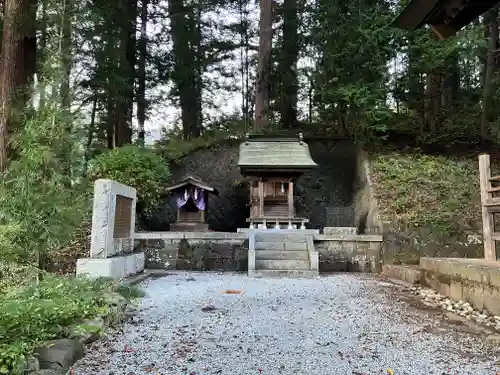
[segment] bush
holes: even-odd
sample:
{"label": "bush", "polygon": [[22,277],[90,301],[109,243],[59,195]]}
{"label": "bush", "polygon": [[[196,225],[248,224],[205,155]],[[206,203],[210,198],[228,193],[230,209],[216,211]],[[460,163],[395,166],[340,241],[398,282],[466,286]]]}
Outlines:
{"label": "bush", "polygon": [[111,150],[98,156],[92,163],[89,173],[89,177],[93,180],[101,178],[111,179],[133,187],[137,189],[139,204],[147,211],[159,203],[160,195],[163,190],[163,185],[170,179],[170,171],[168,166],[161,156],[156,153],[153,149],[132,145],[127,145],[122,147]]}
{"label": "bush", "polygon": [[31,353],[36,346],[40,345],[43,341],[63,337],[65,333],[64,328],[88,318],[108,315],[109,307],[105,298],[106,294],[112,291],[118,292],[125,297],[140,297],[139,293],[132,288],[120,287],[111,281],[103,279],[96,279],[92,280],[84,278],[48,276],[37,285],[33,284],[26,287],[10,290],[0,297],[0,374],[11,373],[12,369],[27,355]]}
{"label": "bush", "polygon": [[45,270],[50,252],[67,244],[80,224],[84,215],[89,209],[86,196],[77,185],[71,183],[67,160],[71,157],[67,154],[72,142],[65,129],[66,119],[57,109],[46,107],[25,122],[22,133],[12,139],[12,144],[16,151],[16,156],[0,179],[0,256],[4,259],[37,266]]}

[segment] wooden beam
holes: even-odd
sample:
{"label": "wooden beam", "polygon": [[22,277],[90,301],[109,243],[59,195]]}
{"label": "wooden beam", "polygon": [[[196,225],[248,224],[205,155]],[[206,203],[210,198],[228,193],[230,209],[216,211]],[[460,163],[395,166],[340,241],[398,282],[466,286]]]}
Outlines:
{"label": "wooden beam", "polygon": [[264,215],[264,183],[262,179],[260,179],[259,182],[259,214],[262,218]]}
{"label": "wooden beam", "polygon": [[481,154],[479,158],[480,189],[481,197],[482,219],[483,229],[484,256],[486,260],[496,260],[496,253],[495,240],[493,239],[494,227],[494,214],[488,210],[488,204],[490,201],[490,195],[489,190],[492,189],[490,179],[491,175],[490,158],[488,154]]}
{"label": "wooden beam", "polygon": [[289,217],[292,218],[294,217],[294,199],[293,182],[290,181],[288,184],[288,205]]}
{"label": "wooden beam", "polygon": [[456,29],[448,25],[444,24],[434,24],[430,26],[432,27],[432,29],[436,35],[437,35],[440,40],[448,39],[448,38],[453,36],[456,35]]}

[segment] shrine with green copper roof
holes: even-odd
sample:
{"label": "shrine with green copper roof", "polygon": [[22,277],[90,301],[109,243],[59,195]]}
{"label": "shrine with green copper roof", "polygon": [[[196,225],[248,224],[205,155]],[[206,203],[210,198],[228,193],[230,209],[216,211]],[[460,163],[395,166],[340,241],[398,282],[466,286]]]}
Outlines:
{"label": "shrine with green copper roof", "polygon": [[297,229],[297,225],[303,230],[309,219],[297,217],[294,196],[294,186],[296,179],[306,172],[319,166],[312,159],[308,145],[304,141],[301,133],[296,139],[284,138],[249,137],[241,144],[238,165],[242,174],[250,179],[249,190],[250,216],[247,220],[252,228],[266,228],[270,225],[275,228]]}

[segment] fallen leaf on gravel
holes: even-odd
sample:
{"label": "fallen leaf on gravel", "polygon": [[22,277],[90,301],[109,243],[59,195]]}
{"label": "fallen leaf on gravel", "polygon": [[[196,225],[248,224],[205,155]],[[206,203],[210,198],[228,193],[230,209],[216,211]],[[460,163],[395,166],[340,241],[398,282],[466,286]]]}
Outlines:
{"label": "fallen leaf on gravel", "polygon": [[387,368],[387,374],[390,375],[394,375],[394,371],[393,370],[389,368],[388,370]]}
{"label": "fallen leaf on gravel", "polygon": [[216,307],[212,305],[208,305],[203,307],[200,309],[204,312],[215,311],[216,309]]}
{"label": "fallen leaf on gravel", "polygon": [[239,290],[225,290],[224,293],[227,294],[242,294],[243,292]]}

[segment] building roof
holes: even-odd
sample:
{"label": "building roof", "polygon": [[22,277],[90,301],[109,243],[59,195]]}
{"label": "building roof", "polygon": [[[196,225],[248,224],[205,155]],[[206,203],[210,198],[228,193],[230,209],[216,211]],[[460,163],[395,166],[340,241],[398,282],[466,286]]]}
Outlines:
{"label": "building roof", "polygon": [[433,29],[442,40],[454,35],[458,31],[500,2],[500,0],[411,0],[404,10],[401,12],[393,23],[393,26],[409,31],[413,31],[421,27],[426,24],[431,25]]}
{"label": "building roof", "polygon": [[186,176],[175,184],[175,185],[168,186],[164,189],[167,191],[173,191],[191,185],[215,194],[217,195],[218,191],[214,188],[208,185],[199,179],[195,177],[191,176]]}
{"label": "building roof", "polygon": [[240,149],[238,166],[242,171],[250,169],[255,170],[286,170],[291,171],[302,170],[306,170],[318,167],[312,158],[310,153],[309,146],[302,140],[302,136],[296,139],[284,138],[265,138],[249,137],[245,142],[240,145]]}

